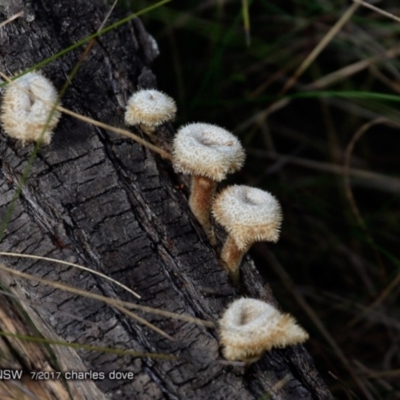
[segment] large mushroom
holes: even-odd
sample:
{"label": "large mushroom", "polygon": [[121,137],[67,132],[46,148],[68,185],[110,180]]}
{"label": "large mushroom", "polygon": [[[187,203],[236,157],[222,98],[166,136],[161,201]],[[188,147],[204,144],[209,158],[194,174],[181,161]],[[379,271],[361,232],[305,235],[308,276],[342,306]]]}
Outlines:
{"label": "large mushroom", "polygon": [[37,141],[41,140],[44,144],[49,144],[52,136],[52,131],[57,124],[60,117],[60,112],[52,109],[58,100],[58,95],[56,90],[52,83],[39,72],[34,71],[24,75],[7,85],[3,98],[1,109],[1,123],[5,132],[11,137],[21,140],[23,144],[29,141]]}
{"label": "large mushroom", "polygon": [[241,168],[245,159],[245,153],[239,141],[233,134],[222,128],[211,124],[201,123],[192,123],[180,128],[174,139],[173,150],[173,159],[175,169],[179,172],[192,175],[191,193],[189,203],[192,211],[204,229],[211,243],[215,245],[216,241],[210,220],[211,205],[215,194],[217,183],[226,178],[227,174],[235,172]]}
{"label": "large mushroom", "polygon": [[242,298],[233,302],[227,309],[219,321],[219,332],[220,340],[224,357],[229,360],[238,360],[250,363],[257,361],[264,352],[276,347],[280,348],[302,343],[309,338],[308,333],[298,326],[294,318],[289,314],[283,314],[272,305],[259,300],[246,298]]}
{"label": "large mushroom", "polygon": [[282,215],[281,208],[278,201],[269,192],[259,189],[242,185],[233,185],[225,189],[216,197],[212,207],[213,214],[217,222],[221,224],[228,231],[228,236],[221,252],[221,260],[224,267],[230,275],[232,280],[235,284],[239,284],[239,269],[242,258],[254,242],[259,241],[267,241],[276,242],[279,237]]}

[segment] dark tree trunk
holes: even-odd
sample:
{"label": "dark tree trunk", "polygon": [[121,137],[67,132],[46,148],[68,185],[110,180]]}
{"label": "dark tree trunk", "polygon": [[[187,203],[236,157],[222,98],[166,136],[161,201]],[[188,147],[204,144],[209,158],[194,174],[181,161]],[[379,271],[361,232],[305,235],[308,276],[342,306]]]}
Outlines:
{"label": "dark tree trunk", "polygon": [[[238,294],[219,265],[217,256],[188,208],[187,187],[168,162],[134,142],[64,115],[56,130],[51,144],[40,149],[8,223],[0,250],[40,255],[78,263],[102,272],[132,288],[143,297],[137,303],[189,315],[215,322],[223,310]],[[157,360],[81,350],[54,348],[57,356],[70,358],[57,363],[64,369],[100,371],[133,371],[134,379],[121,381],[107,379],[73,384],[73,398],[100,399],[107,395],[114,399],[332,399],[331,395],[316,371],[311,358],[303,346],[272,351],[245,371],[222,362],[216,330],[159,316],[140,314],[176,339],[172,342],[103,303],[1,273],[2,286],[16,294],[39,332],[47,338],[105,347],[178,355],[178,361]],[[100,37],[85,60],[62,100],[64,106],[76,112],[122,128],[124,108],[128,97],[137,86],[155,86],[155,77],[147,67],[156,55],[156,47],[139,20],[135,19]],[[35,0],[27,4],[15,0],[0,3],[1,21],[23,8],[25,15],[4,27],[0,33],[0,69],[9,76],[27,69],[96,31],[107,13],[107,8],[94,1],[80,0],[57,1]],[[134,302],[133,297],[118,287],[89,273],[41,261],[1,257],[2,263],[18,270],[108,296]],[[32,144],[23,147],[0,131],[0,221],[4,221],[33,148]],[[85,45],[52,61],[41,70],[59,89],[83,52]],[[249,296],[275,302],[268,286],[263,283],[252,262],[247,258],[244,264],[244,286]],[[160,133],[166,150],[173,131],[168,125]],[[122,17],[115,10],[108,24]],[[12,306],[3,298],[0,309]],[[8,326],[3,320],[0,330],[6,331]],[[51,367],[57,371],[57,366],[50,360]],[[27,369],[26,360],[19,363]],[[53,398],[66,398],[55,394]]]}

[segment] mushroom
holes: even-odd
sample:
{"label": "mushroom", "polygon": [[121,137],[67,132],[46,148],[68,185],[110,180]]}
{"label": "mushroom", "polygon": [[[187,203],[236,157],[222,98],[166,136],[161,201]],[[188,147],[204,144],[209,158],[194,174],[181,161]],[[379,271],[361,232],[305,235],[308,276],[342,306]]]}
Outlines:
{"label": "mushroom", "polygon": [[279,237],[282,215],[281,208],[278,201],[269,192],[248,186],[238,185],[233,185],[223,190],[215,199],[212,208],[213,214],[217,222],[224,226],[228,232],[228,236],[221,252],[221,259],[223,266],[229,273],[233,282],[237,285],[239,282],[239,269],[242,258],[254,242],[259,241],[267,241],[276,242]]}
{"label": "mushroom", "polygon": [[239,141],[233,134],[222,128],[211,124],[201,123],[194,123],[181,127],[178,131],[174,139],[173,148],[173,159],[175,169],[179,172],[192,175],[191,193],[189,202],[191,210],[204,229],[212,245],[216,244],[215,236],[210,221],[211,204],[214,197],[217,183],[224,179],[228,173],[233,173],[241,168],[245,159],[245,153]]}
{"label": "mushroom", "polygon": [[142,130],[150,136],[152,136],[156,128],[165,122],[174,120],[177,110],[176,105],[174,100],[163,92],[152,89],[138,90],[129,98],[126,109],[125,116],[125,122],[129,125],[139,125]]}
{"label": "mushroom", "polygon": [[2,102],[0,120],[5,132],[11,137],[21,140],[23,144],[29,141],[37,141],[41,140],[44,144],[50,144],[53,131],[60,117],[60,112],[53,110],[54,105],[58,100],[58,94],[52,83],[39,72],[34,71],[24,75],[7,85]]}
{"label": "mushroom", "polygon": [[227,309],[219,321],[219,330],[220,340],[224,357],[229,360],[238,360],[250,363],[257,361],[265,351],[271,350],[273,348],[281,348],[302,343],[309,338],[308,333],[298,326],[294,318],[289,314],[283,314],[272,305],[256,299],[242,298],[233,302]]}

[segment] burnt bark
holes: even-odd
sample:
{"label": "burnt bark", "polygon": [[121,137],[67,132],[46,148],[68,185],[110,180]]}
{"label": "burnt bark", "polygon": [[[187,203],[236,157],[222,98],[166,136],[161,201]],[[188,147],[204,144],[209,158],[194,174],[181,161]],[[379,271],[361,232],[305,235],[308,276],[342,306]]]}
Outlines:
{"label": "burnt bark", "polygon": [[[174,172],[171,164],[134,142],[64,115],[56,130],[51,144],[40,149],[13,211],[0,246],[0,250],[46,256],[79,263],[104,273],[132,288],[143,297],[137,303],[216,321],[227,305],[239,295],[218,263],[218,257],[188,207],[188,189],[185,180]],[[155,360],[81,350],[70,350],[79,361],[71,362],[78,370],[109,371],[133,371],[134,379],[124,381],[107,379],[95,381],[98,390],[114,399],[332,399],[331,395],[315,369],[311,358],[303,346],[271,351],[245,371],[223,363],[215,329],[148,314],[144,316],[175,339],[170,341],[106,305],[43,285],[2,274],[0,280],[5,287],[12,289],[33,316],[37,328],[45,337],[54,337],[77,343],[178,355],[178,361]],[[155,87],[157,81],[148,67],[157,54],[156,45],[137,18],[98,38],[62,99],[63,106],[76,112],[118,127],[123,127],[123,115],[128,96],[138,87]],[[25,15],[4,27],[0,35],[0,69],[10,77],[30,67],[97,31],[108,10],[101,2],[77,0],[58,2],[48,0],[20,1],[0,2],[1,20],[23,8]],[[1,257],[0,261],[18,270],[108,296],[134,302],[133,297],[118,287],[91,274],[41,261]],[[0,131],[0,221],[4,221],[33,148],[32,144],[24,147]],[[82,46],[52,61],[41,69],[59,89],[83,52]],[[269,288],[262,280],[248,256],[243,265],[244,288],[249,296],[276,303]],[[158,131],[162,146],[167,150],[174,131],[169,124]],[[80,392],[77,398],[98,399],[100,395],[94,389]],[[114,11],[108,25],[124,16],[120,11]]]}

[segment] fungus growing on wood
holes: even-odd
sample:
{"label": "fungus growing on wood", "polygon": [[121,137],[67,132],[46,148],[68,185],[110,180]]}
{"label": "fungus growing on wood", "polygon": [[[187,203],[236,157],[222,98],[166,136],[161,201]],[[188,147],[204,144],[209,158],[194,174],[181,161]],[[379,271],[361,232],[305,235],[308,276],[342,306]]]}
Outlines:
{"label": "fungus growing on wood", "polygon": [[1,114],[0,118],[4,131],[11,137],[21,140],[24,144],[29,141],[36,141],[40,140],[45,144],[51,143],[52,131],[57,124],[60,117],[60,112],[52,109],[58,98],[57,92],[52,83],[40,73],[35,71],[26,74],[17,79],[13,82],[8,84],[5,91],[1,107]]}
{"label": "fungus growing on wood", "polygon": [[174,120],[177,110],[175,102],[173,99],[164,93],[153,89],[138,90],[129,98],[125,114],[125,122],[129,125],[137,125],[146,133],[150,136],[152,135],[157,127],[165,122]]}
{"label": "fungus growing on wood", "polygon": [[239,141],[233,134],[222,128],[211,124],[201,123],[192,123],[180,128],[174,139],[173,150],[174,167],[179,172],[192,175],[191,193],[189,203],[192,211],[204,229],[210,241],[214,246],[216,242],[210,219],[211,206],[214,196],[217,183],[224,179],[227,174],[235,172],[241,168],[245,159],[245,153]]}
{"label": "fungus growing on wood", "polygon": [[268,192],[252,187],[240,185],[233,185],[225,189],[216,197],[212,207],[214,218],[228,231],[228,236],[221,252],[221,260],[224,267],[230,275],[233,282],[238,285],[239,279],[239,269],[242,258],[254,242],[259,241],[267,241],[276,242],[279,237],[282,215],[281,208],[278,201]]}
{"label": "fungus growing on wood", "polygon": [[219,321],[219,327],[220,342],[223,347],[222,351],[225,358],[229,360],[238,360],[250,363],[257,361],[265,351],[271,350],[273,348],[281,348],[302,343],[309,338],[308,333],[298,326],[294,318],[289,314],[284,314],[271,305],[262,301],[254,299],[242,298],[233,302],[227,309]]}

